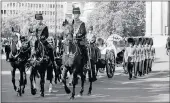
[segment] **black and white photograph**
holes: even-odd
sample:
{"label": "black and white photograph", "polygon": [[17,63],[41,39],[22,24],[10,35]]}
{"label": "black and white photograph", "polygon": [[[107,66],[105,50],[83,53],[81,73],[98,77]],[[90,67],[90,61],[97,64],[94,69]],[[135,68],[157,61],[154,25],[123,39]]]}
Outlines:
{"label": "black and white photograph", "polygon": [[107,102],[127,102],[131,103],[136,102],[152,102],[169,103],[170,82],[170,1],[166,0],[109,0],[38,0],[0,0],[0,8],[1,12],[0,17],[1,18],[0,23],[1,38],[0,47],[0,69],[1,67],[0,74],[0,101],[3,103],[20,103],[24,102],[33,103],[40,103],[45,102],[52,103],[63,102],[67,103],[71,102],[75,103],[76,102]]}

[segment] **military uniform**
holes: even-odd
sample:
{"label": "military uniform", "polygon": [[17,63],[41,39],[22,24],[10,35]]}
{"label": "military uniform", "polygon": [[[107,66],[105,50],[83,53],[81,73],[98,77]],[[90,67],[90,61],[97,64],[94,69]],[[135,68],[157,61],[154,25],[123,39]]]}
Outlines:
{"label": "military uniform", "polygon": [[147,73],[148,75],[147,69],[148,71],[148,63],[149,53],[148,42],[148,38],[146,38],[145,49],[145,55],[144,68],[144,74],[146,74]]}
{"label": "military uniform", "polygon": [[[85,23],[83,22],[79,19],[75,20],[74,19],[72,23],[74,32],[73,34],[73,38],[77,40],[77,43],[79,47],[81,50],[82,55],[84,56],[83,60],[86,65],[88,58],[86,44],[86,30]],[[73,14],[80,14],[80,9],[78,8],[73,8]]]}
{"label": "military uniform", "polygon": [[142,44],[141,49],[142,53],[141,54],[141,75],[144,75],[144,64],[145,58],[145,54],[144,41],[144,37],[143,40],[141,44]]}
{"label": "military uniform", "polygon": [[[53,48],[48,42],[47,39],[49,36],[48,28],[45,24],[41,23],[41,24],[36,25],[35,30],[34,28],[36,35],[37,39],[38,39],[42,42],[46,49],[47,51],[48,49],[48,54],[47,54],[50,58],[52,62],[53,66],[53,69],[58,69],[56,63],[55,62]],[[47,80],[51,80],[53,77],[53,72],[52,74],[53,70],[49,70],[48,68],[47,73]],[[43,20],[42,14],[36,14],[35,17],[36,20]],[[35,43],[36,45],[37,40]]]}
{"label": "military uniform", "polygon": [[[125,50],[124,56],[125,58],[125,62],[127,62],[127,67],[129,75],[129,79],[130,81],[132,77],[132,73],[134,65],[134,61],[135,57],[134,59],[135,51],[135,49],[134,48],[129,46],[129,48],[128,46]],[[129,38],[128,41],[129,44],[132,43],[132,46],[134,42],[132,38]]]}
{"label": "military uniform", "polygon": [[139,67],[140,65],[139,66],[140,60],[140,56],[141,48],[139,46],[139,40],[136,40],[136,44],[135,55],[135,61],[134,74],[135,79],[136,78],[139,71]]}
{"label": "military uniform", "polygon": [[152,70],[152,64],[155,51],[153,47],[152,48],[153,43],[153,39],[151,38],[150,37],[149,44],[149,53],[148,66],[148,72],[151,72]]}

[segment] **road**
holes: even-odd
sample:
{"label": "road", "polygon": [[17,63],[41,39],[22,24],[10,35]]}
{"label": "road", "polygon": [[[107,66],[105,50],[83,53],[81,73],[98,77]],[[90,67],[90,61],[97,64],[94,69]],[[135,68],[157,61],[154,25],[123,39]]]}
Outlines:
{"label": "road", "polygon": [[[16,92],[14,92],[13,87],[11,81],[11,76],[9,71],[11,67],[10,67],[9,63],[8,63],[3,60],[2,61],[2,83],[1,88],[2,92],[1,96],[2,102],[60,102],[58,101],[65,102],[117,102],[168,102],[169,100],[169,91],[170,93],[169,86],[169,59],[167,55],[166,56],[164,47],[159,47],[161,48],[156,48],[156,53],[157,57],[154,64],[153,65],[153,72],[146,76],[137,78],[137,79],[128,80],[128,75],[121,73],[123,72],[122,68],[116,68],[116,74],[113,79],[108,79],[105,73],[99,75],[98,79],[93,85],[92,95],[90,96],[87,95],[88,87],[89,87],[89,83],[85,83],[85,88],[84,95],[82,96],[78,96],[78,94],[81,88],[80,87],[80,82],[79,80],[79,84],[76,89],[76,97],[73,101],[69,99],[70,95],[66,94],[65,95],[64,89],[61,84],[53,85],[53,93],[48,93],[48,81],[46,81],[45,87],[46,93],[44,99],[43,97],[39,97],[39,93],[38,92],[36,96],[31,95],[30,90],[30,84],[28,80],[28,82],[25,93],[22,97],[17,97]],[[28,73],[27,78],[29,81],[29,75]],[[17,77],[18,79],[18,73],[17,75],[16,79]]]}

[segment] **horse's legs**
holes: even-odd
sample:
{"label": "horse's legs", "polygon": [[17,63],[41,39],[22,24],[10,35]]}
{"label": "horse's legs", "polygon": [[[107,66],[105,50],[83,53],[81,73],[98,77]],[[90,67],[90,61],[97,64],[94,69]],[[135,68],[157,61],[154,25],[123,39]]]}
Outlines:
{"label": "horse's legs", "polygon": [[95,72],[96,76],[97,76],[99,68],[98,67],[96,63],[96,74]]}
{"label": "horse's legs", "polygon": [[12,79],[12,80],[13,85],[15,92],[17,88],[15,84],[15,74],[16,68],[13,67],[11,71]]}
{"label": "horse's legs", "polygon": [[81,76],[81,89],[80,94],[82,97],[84,90],[84,88],[85,76],[82,71]]}
{"label": "horse's legs", "polygon": [[[33,86],[33,81],[35,85],[35,74],[33,74],[33,69],[31,69],[30,72],[31,72],[30,77],[31,90],[31,94],[34,95],[36,94],[36,89],[34,85]],[[35,72],[35,71],[34,70],[34,72]]]}
{"label": "horse's legs", "polygon": [[65,66],[63,69],[62,76],[63,74],[62,78],[62,81],[64,85],[65,91],[68,95],[70,92],[71,92],[66,83],[66,78],[68,70]]}
{"label": "horse's legs", "polygon": [[23,86],[22,93],[24,93],[25,86],[27,83],[26,72],[24,67],[23,70],[24,68],[23,75]]}
{"label": "horse's legs", "polygon": [[17,92],[18,92],[21,97],[22,93],[21,91],[24,84],[24,79],[23,77],[24,75],[22,66],[19,70],[20,70],[20,77],[19,84],[19,88]]}
{"label": "horse's legs", "polygon": [[[49,78],[50,83],[49,84],[49,91],[51,94],[52,90],[52,82],[53,76]],[[51,73],[49,74],[53,75],[53,67],[52,66],[47,69],[51,69]],[[55,75],[56,75],[56,74],[55,73]]]}
{"label": "horse's legs", "polygon": [[41,93],[40,95],[43,97],[44,97],[44,90],[45,78],[45,71],[44,71],[40,73],[40,81]]}
{"label": "horse's legs", "polygon": [[88,92],[88,95],[91,95],[92,87],[92,82],[93,80],[92,79],[91,70],[88,70],[88,73],[90,85]]}
{"label": "horse's legs", "polygon": [[70,99],[74,99],[75,97],[75,87],[78,81],[77,74],[74,68],[73,75],[73,84],[72,82],[73,86],[72,94],[70,98]]}

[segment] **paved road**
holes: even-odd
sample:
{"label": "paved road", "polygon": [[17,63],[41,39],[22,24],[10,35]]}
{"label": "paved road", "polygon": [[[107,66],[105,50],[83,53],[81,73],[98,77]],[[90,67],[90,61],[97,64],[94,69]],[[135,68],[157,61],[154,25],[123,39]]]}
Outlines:
{"label": "paved road", "polygon": [[[85,83],[85,91],[83,96],[82,97],[78,96],[78,94],[80,90],[80,85],[78,85],[76,89],[76,99],[74,100],[69,100],[70,95],[65,94],[64,90],[61,84],[53,85],[53,93],[48,93],[48,81],[46,81],[45,88],[46,92],[44,98],[40,97],[39,96],[39,92],[36,96],[31,95],[30,90],[30,85],[29,80],[26,89],[26,93],[21,97],[17,97],[16,92],[14,92],[11,81],[11,77],[8,73],[3,71],[9,71],[11,67],[7,65],[10,65],[4,61],[2,61],[2,97],[1,95],[2,102],[55,102],[61,101],[66,102],[96,102],[100,101],[111,102],[160,102],[168,102],[169,100],[169,61],[168,56],[165,55],[164,49],[163,47],[161,48],[156,48],[157,58],[153,66],[153,72],[148,75],[136,79],[132,79],[130,82],[128,79],[128,75],[123,74],[121,69],[116,68],[116,74],[113,79],[108,79],[105,74],[100,74],[100,76],[98,80],[93,84],[93,89],[92,94],[91,96],[87,96],[87,94],[89,83]],[[29,75],[27,75],[28,80],[29,78]],[[17,77],[18,79],[18,74]],[[80,80],[79,83],[80,84]]]}

